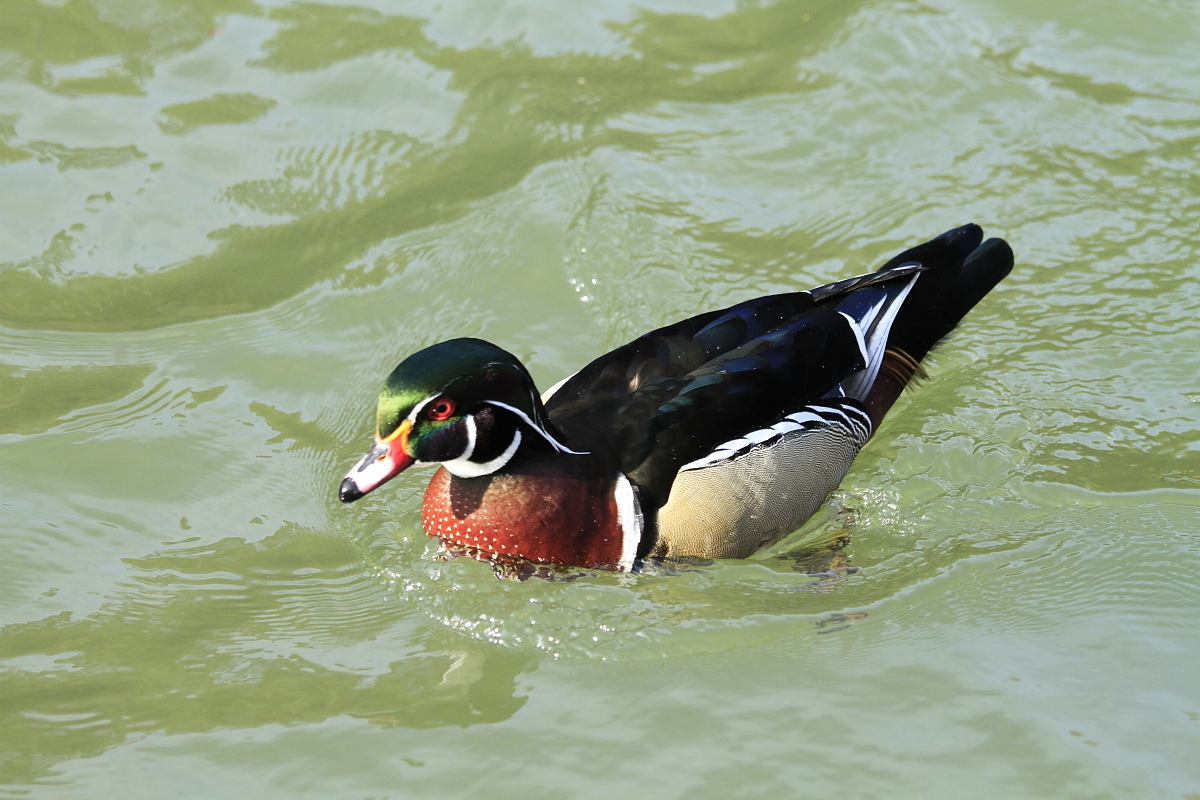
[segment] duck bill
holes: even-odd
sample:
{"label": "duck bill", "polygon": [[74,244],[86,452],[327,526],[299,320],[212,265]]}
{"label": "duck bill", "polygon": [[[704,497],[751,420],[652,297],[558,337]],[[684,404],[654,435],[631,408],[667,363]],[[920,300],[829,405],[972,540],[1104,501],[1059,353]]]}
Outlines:
{"label": "duck bill", "polygon": [[415,463],[415,459],[406,452],[407,434],[412,425],[406,419],[394,433],[385,439],[376,438],[375,444],[359,463],[347,473],[339,487],[339,500],[348,503],[357,500],[397,475]]}

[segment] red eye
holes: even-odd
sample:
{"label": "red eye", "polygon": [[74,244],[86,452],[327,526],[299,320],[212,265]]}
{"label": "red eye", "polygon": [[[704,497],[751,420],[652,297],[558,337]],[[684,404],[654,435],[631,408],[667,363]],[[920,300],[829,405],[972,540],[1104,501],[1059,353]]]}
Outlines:
{"label": "red eye", "polygon": [[447,419],[453,414],[455,407],[454,402],[446,398],[440,398],[432,403],[427,410],[427,415],[429,419],[436,421],[441,421]]}

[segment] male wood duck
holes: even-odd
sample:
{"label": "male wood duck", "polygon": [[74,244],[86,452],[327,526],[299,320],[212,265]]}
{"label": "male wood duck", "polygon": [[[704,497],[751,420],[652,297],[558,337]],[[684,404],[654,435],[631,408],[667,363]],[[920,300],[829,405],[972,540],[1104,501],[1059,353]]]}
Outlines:
{"label": "male wood duck", "polygon": [[375,444],[340,484],[339,499],[351,503],[416,463],[440,463],[423,496],[422,527],[452,553],[468,553],[495,563],[552,564],[631,571],[647,558],[743,558],[782,538],[811,516],[848,471],[853,460],[933,346],[1012,269],[1013,253],[1001,238],[982,242],[982,229],[971,223],[898,255],[875,272],[804,291],[760,297],[657,329],[599,358],[539,396],[530,375],[516,357],[487,341],[459,337],[409,355],[387,378],[378,401]]}

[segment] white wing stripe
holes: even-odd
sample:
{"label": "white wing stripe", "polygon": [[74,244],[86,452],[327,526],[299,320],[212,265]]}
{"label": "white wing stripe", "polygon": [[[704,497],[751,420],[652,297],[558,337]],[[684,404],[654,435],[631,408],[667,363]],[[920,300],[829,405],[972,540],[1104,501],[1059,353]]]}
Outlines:
{"label": "white wing stripe", "polygon": [[917,272],[913,274],[906,285],[898,293],[885,310],[870,332],[870,339],[866,347],[866,367],[843,381],[842,385],[847,395],[862,400],[867,396],[874,384],[886,349],[890,330],[905,300],[921,273]]}
{"label": "white wing stripe", "polygon": [[875,318],[885,302],[887,297],[883,297],[863,315],[862,319],[858,323],[861,330],[865,331],[870,329]]}
{"label": "white wing stripe", "polygon": [[[870,361],[867,346],[864,337],[863,330],[858,323],[850,316],[844,312],[837,312],[846,319],[855,337],[863,362],[864,366],[870,366]],[[874,316],[874,308],[871,315]]]}

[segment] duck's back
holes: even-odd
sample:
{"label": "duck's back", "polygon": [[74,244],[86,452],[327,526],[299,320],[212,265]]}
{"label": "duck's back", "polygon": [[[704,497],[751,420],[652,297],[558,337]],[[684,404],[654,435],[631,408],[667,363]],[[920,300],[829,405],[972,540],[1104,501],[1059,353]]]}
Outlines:
{"label": "duck's back", "polygon": [[918,367],[917,362],[1012,268],[1012,251],[998,238],[981,245],[982,230],[969,224],[899,255],[876,272],[807,291],[759,298],[655,330],[592,362],[557,389],[545,402],[550,420],[572,445],[606,452],[637,488],[648,529],[641,555],[744,557],[791,531],[812,514],[846,474],[856,454]]}

